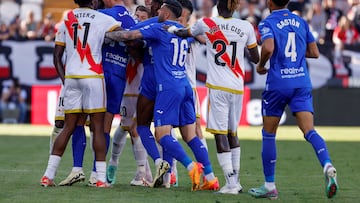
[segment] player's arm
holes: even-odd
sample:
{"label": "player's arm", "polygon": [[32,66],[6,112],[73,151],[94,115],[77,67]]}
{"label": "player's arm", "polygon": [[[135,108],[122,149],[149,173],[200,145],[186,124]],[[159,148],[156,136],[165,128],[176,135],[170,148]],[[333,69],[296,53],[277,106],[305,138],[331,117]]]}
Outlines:
{"label": "player's arm", "polygon": [[306,57],[309,58],[318,58],[320,54],[319,53],[319,52],[316,42],[312,42],[308,44],[307,43]]}
{"label": "player's arm", "polygon": [[168,31],[168,32],[176,35],[183,38],[192,37],[193,37],[193,36],[190,31],[190,28],[179,28],[173,25],[172,26],[166,25],[165,25],[162,27]]}
{"label": "player's arm", "polygon": [[115,41],[126,41],[130,40],[139,39],[143,38],[142,33],[138,30],[127,31],[121,30],[123,31],[117,31],[107,32],[105,35],[105,37],[111,39]]}
{"label": "player's arm", "polygon": [[272,55],[274,50],[274,39],[272,38],[268,38],[264,40],[262,44],[261,54],[259,63],[257,67],[257,72],[260,74],[266,74],[267,72],[267,68],[266,70],[265,65]]}
{"label": "player's arm", "polygon": [[60,45],[56,44],[54,49],[53,58],[53,62],[57,72],[59,76],[62,81],[63,85],[64,84],[65,74],[65,68],[63,63],[62,60],[63,55],[65,50],[65,46]]}
{"label": "player's arm", "polygon": [[260,59],[259,52],[257,44],[252,45],[250,48],[248,46],[249,56],[250,61],[256,64],[259,62],[259,57]]}

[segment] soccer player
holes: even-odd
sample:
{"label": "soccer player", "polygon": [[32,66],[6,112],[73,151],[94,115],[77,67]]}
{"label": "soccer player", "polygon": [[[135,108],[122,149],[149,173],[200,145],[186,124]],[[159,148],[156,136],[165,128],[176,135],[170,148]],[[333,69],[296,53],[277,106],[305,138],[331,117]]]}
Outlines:
{"label": "soccer player", "polygon": [[[64,128],[55,141],[52,152],[49,158],[47,168],[40,182],[43,187],[55,186],[54,179],[56,172],[68,141],[76,126],[76,123],[81,113],[88,113],[94,130],[94,139],[93,146],[96,158],[97,187],[109,187],[106,183],[106,164],[105,160],[106,154],[106,144],[104,136],[104,114],[106,110],[106,95],[104,91],[105,86],[102,65],[101,48],[104,41],[105,32],[120,28],[119,23],[112,18],[106,15],[91,9],[92,5],[92,0],[73,0],[79,7],[69,12],[60,27],[56,35],[54,55],[54,63],[57,71],[64,85],[65,92],[64,97],[64,109],[65,115]],[[61,61],[65,51],[67,56],[65,64]]]}
{"label": "soccer player", "polygon": [[[338,187],[336,179],[336,170],[332,164],[325,142],[321,136],[315,131],[313,121],[312,87],[311,82],[307,68],[306,57],[311,58],[319,58],[319,52],[313,36],[306,21],[300,17],[291,13],[286,7],[290,0],[268,0],[267,5],[272,13],[258,25],[261,35],[262,47],[260,61],[256,69],[259,74],[267,74],[266,87],[262,95],[262,114],[263,118],[262,141],[262,155],[263,171],[265,178],[265,184],[258,188],[252,188],[248,191],[252,196],[257,197],[275,199],[279,196],[275,183],[275,167],[277,159],[275,138],[280,119],[287,104],[296,118],[298,125],[304,136],[305,140],[311,144],[322,167],[325,177],[325,189],[327,197],[331,198],[336,194]],[[270,60],[269,70],[265,66],[268,60]]]}
{"label": "soccer player", "polygon": [[229,0],[227,1],[219,1],[217,6],[219,17],[207,18],[200,19],[196,24],[189,28],[179,30],[173,27],[168,30],[182,37],[195,36],[206,34],[207,59],[209,68],[207,75],[206,85],[209,89],[209,108],[207,120],[207,131],[214,134],[216,143],[218,161],[224,173],[226,184],[217,192],[225,194],[237,194],[243,189],[239,181],[240,159],[240,147],[237,134],[237,130],[241,115],[244,85],[244,51],[246,47],[249,50],[251,62],[257,63],[259,59],[259,54],[254,30],[252,26],[249,22],[231,17],[238,4],[238,0]]}
{"label": "soccer player", "polygon": [[[156,95],[156,88],[154,72],[154,64],[152,56],[152,52],[150,47],[146,47],[143,53],[142,60],[143,65],[144,69],[143,75],[141,79],[139,96],[138,97],[136,107],[137,116],[136,119],[137,126],[136,130],[140,136],[142,143],[146,150],[148,154],[153,160],[156,167],[159,167],[162,162],[162,160],[153,135],[150,129],[150,126],[153,119],[153,113],[154,103]],[[119,157],[126,142],[127,131],[120,127],[115,132],[113,140],[112,151],[111,159],[109,161],[109,165],[107,169],[107,178],[110,183],[115,183],[118,157]],[[150,24],[157,22],[157,11],[163,3],[162,0],[153,0],[151,4],[151,11],[153,17],[149,19],[135,25],[132,29],[137,29]]]}
{"label": "soccer player", "polygon": [[[71,185],[77,182],[84,181],[85,179],[85,175],[83,171],[83,159],[86,146],[86,136],[84,126],[87,120],[88,116],[87,114],[80,114],[77,124],[74,131],[72,135],[73,167],[71,172],[69,176],[65,179],[59,183],[60,186]],[[59,95],[58,103],[55,114],[55,124],[52,133],[50,137],[50,154],[51,154],[54,142],[62,130],[64,126],[65,113],[64,112],[64,99],[65,89],[62,84]]]}
{"label": "soccer player", "polygon": [[[132,146],[134,155],[137,165],[137,169],[136,174],[130,184],[134,186],[147,186],[146,182],[152,182],[152,176],[150,167],[147,158],[147,153],[136,130],[136,105],[139,92],[139,87],[141,79],[144,69],[142,64],[140,60],[130,57],[128,62],[126,75],[127,81],[121,105],[120,112],[121,118],[121,122],[116,131],[114,135],[112,149],[111,157],[108,163],[107,176],[108,183],[115,184],[116,178],[116,172],[118,165],[118,160],[126,140],[122,138],[127,136],[118,132],[121,131],[129,132],[132,142]],[[130,46],[127,51],[132,52]],[[124,143],[119,143],[123,140]],[[137,52],[139,50],[132,50]],[[117,145],[123,145],[120,147]]]}
{"label": "soccer player", "polygon": [[[164,160],[166,153],[181,162],[187,169],[192,182],[192,190],[196,190],[200,189],[200,180],[203,169],[203,164],[207,173],[205,173],[206,179],[214,183],[219,183],[212,171],[212,167],[208,157],[207,151],[195,133],[195,112],[193,100],[193,92],[186,76],[184,65],[188,46],[187,40],[178,37],[163,30],[164,25],[184,27],[174,21],[180,16],[182,11],[181,4],[175,0],[166,0],[159,10],[159,15],[158,22],[144,27],[138,30],[117,32],[111,32],[106,34],[108,38],[116,40],[148,39],[151,45],[154,56],[154,67],[157,91],[154,110],[155,137],[162,147],[164,152]],[[183,138],[191,148],[196,158],[200,163],[193,162],[181,146],[169,133],[174,126],[179,126]],[[168,162],[162,161],[160,167],[157,168],[152,187],[157,187],[161,181],[162,177],[170,167]]]}

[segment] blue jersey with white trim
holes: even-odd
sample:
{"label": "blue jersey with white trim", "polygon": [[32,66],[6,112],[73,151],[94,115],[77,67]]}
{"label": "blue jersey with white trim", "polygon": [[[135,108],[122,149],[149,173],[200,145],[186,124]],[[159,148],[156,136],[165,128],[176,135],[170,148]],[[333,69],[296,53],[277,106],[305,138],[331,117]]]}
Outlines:
{"label": "blue jersey with white trim", "polygon": [[313,36],[306,21],[300,17],[292,13],[288,9],[274,10],[267,18],[260,22],[259,27],[262,42],[263,41],[269,38],[274,38],[274,52],[270,59],[270,69],[269,67],[266,83],[266,90],[285,89],[312,87],[310,78],[306,62],[306,54],[307,44],[315,41]]}
{"label": "blue jersey with white trim", "polygon": [[184,39],[177,36],[166,31],[163,27],[165,25],[173,25],[179,28],[184,27],[178,23],[174,21],[166,21],[161,23],[154,23],[147,26],[142,27],[140,30],[144,39],[149,41],[152,51],[154,58],[153,58],[155,66],[154,67],[155,75],[157,86],[157,91],[160,91],[179,87],[189,85],[189,82],[186,75],[185,66],[185,62],[187,51],[189,47],[187,39]]}
{"label": "blue jersey with white trim", "polygon": [[[109,44],[104,44],[102,48],[103,60],[102,62],[104,71],[110,71],[126,79],[126,68],[128,61],[128,54],[126,51],[126,47],[124,43],[113,42]],[[126,9],[125,6],[117,5],[111,8],[97,10],[100,12],[111,16],[116,20],[121,23],[121,27],[124,29],[128,29],[134,26],[136,21],[135,20]]]}

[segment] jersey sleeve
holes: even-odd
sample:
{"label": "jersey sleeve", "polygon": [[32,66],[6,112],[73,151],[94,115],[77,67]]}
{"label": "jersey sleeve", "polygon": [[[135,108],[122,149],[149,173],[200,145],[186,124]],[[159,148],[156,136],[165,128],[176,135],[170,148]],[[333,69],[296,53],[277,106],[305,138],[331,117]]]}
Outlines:
{"label": "jersey sleeve", "polygon": [[257,45],[257,41],[255,31],[253,25],[246,21],[244,22],[247,22],[247,27],[249,28],[248,31],[248,37],[249,35],[246,46],[250,49],[256,47]]}
{"label": "jersey sleeve", "polygon": [[66,29],[65,24],[66,23],[62,22],[59,27],[55,37],[55,43],[56,45],[65,46],[66,40]]}
{"label": "jersey sleeve", "polygon": [[160,35],[161,37],[160,29],[162,29],[161,24],[159,23],[155,23],[148,25],[141,28],[139,30],[141,33],[144,39],[158,39]]}
{"label": "jersey sleeve", "polygon": [[195,36],[204,34],[203,25],[204,24],[202,19],[199,19],[195,24],[190,27],[190,30],[189,30],[192,36]]}
{"label": "jersey sleeve", "polygon": [[265,40],[269,38],[274,38],[274,34],[272,29],[268,22],[267,21],[263,21],[259,23],[259,29],[261,37],[261,41],[263,42]]}

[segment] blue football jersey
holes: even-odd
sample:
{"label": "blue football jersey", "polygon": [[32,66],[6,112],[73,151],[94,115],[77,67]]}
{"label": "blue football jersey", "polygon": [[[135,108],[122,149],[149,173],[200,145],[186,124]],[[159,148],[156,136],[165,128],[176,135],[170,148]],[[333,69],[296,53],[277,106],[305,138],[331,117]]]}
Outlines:
{"label": "blue football jersey", "polygon": [[270,69],[269,67],[266,83],[266,90],[285,89],[312,87],[306,61],[306,54],[307,44],[316,41],[309,29],[308,23],[300,17],[292,13],[287,9],[275,10],[265,19],[259,23],[259,29],[261,36],[261,40],[263,41],[269,38],[274,38],[274,52],[270,59]]}
{"label": "blue football jersey", "polygon": [[163,27],[165,25],[174,25],[179,28],[184,27],[177,22],[171,21],[167,21],[160,23],[153,23],[149,25],[142,27],[140,30],[144,39],[148,41],[150,45],[152,52],[154,63],[154,67],[155,75],[157,86],[157,91],[160,91],[168,89],[176,88],[180,86],[184,86],[189,85],[186,74],[185,67],[185,62],[187,51],[189,47],[187,39],[184,39],[177,36],[166,31]]}
{"label": "blue football jersey", "polygon": [[[128,60],[128,54],[126,51],[126,47],[124,43],[111,42],[113,43],[103,45],[103,51],[102,49],[103,59],[103,67],[104,71],[110,71],[126,79],[126,68]],[[117,5],[111,8],[103,9],[98,10],[98,11],[113,17],[116,20],[120,22],[123,29],[128,29],[134,26],[136,21],[125,7],[120,5]]]}

